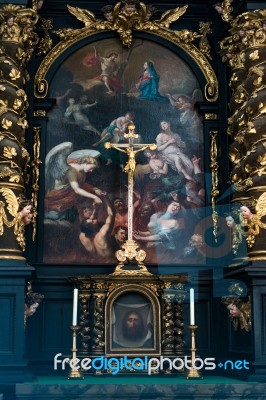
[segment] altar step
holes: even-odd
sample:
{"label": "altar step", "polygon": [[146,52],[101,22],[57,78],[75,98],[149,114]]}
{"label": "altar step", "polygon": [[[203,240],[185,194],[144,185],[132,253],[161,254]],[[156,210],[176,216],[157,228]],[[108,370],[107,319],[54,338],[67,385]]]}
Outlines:
{"label": "altar step", "polygon": [[250,400],[266,400],[266,383],[246,382],[237,381],[229,378],[215,377],[206,378],[199,380],[188,380],[184,378],[176,377],[167,378],[155,377],[138,378],[126,377],[92,377],[81,380],[68,380],[64,378],[51,377],[53,378],[38,378],[37,382],[23,383],[16,384],[16,400],[89,400],[147,400],[151,399],[156,400],[161,400],[165,399],[170,400],[193,400],[206,400],[210,399],[229,400],[243,399]]}

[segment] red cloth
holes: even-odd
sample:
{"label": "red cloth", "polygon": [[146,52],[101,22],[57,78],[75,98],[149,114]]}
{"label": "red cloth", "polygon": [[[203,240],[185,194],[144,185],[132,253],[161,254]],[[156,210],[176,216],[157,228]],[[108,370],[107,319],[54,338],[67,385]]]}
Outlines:
{"label": "red cloth", "polygon": [[[78,195],[74,191],[71,187],[60,189],[54,189],[50,191],[46,194],[45,201],[45,212],[54,211],[62,212],[67,210],[74,206],[76,206],[82,201],[84,201],[85,197]],[[83,183],[80,187],[88,192],[92,192],[95,187],[87,183]]]}
{"label": "red cloth", "polygon": [[82,62],[83,65],[87,66],[91,67],[89,66],[94,66],[99,65],[99,59],[92,53],[88,53],[85,57]]}

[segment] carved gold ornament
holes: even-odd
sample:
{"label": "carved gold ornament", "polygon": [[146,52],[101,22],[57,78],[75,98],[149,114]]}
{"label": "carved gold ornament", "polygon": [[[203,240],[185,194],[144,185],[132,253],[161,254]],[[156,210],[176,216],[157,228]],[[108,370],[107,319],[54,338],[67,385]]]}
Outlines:
{"label": "carved gold ornament", "polygon": [[218,157],[217,138],[218,132],[216,131],[211,131],[210,133],[211,137],[211,141],[210,160],[211,161],[210,166],[212,177],[212,184],[211,199],[212,211],[213,229],[213,233],[215,240],[217,240],[218,224],[218,214],[216,208],[216,198],[217,198],[219,194],[218,183],[219,182],[218,177]]}
{"label": "carved gold ornament", "polygon": [[265,192],[256,200],[255,207],[255,213],[250,213],[250,217],[242,217],[242,221],[243,225],[246,229],[244,235],[245,233],[246,240],[249,248],[252,248],[255,242],[256,237],[260,234],[260,230],[262,229],[266,230],[266,223],[262,221],[266,214],[266,192]]}
{"label": "carved gold ornament", "polygon": [[22,6],[8,4],[0,8],[0,39],[4,42],[24,43],[28,42],[32,38],[34,34],[30,28],[36,24],[38,20],[38,16],[35,10],[31,9],[27,9]]}
{"label": "carved gold ornament", "polygon": [[17,241],[21,247],[24,252],[25,248],[24,224],[18,212],[19,208],[19,203],[18,199],[12,190],[8,188],[0,188],[0,192],[4,198],[7,204],[7,209],[9,213],[13,218],[10,222],[6,214],[5,207],[6,204],[2,201],[0,201],[0,236],[4,235],[4,225],[10,228],[14,227],[14,232]]}
{"label": "carved gold ornament", "polygon": [[42,162],[40,158],[40,135],[41,127],[35,127],[33,128],[34,132],[34,140],[33,151],[32,172],[32,193],[33,213],[32,211],[33,216],[32,219],[33,225],[32,240],[35,240],[35,238],[37,230],[37,221],[38,211],[37,213],[38,205],[39,185],[40,169],[40,165]]}
{"label": "carved gold ornament", "polygon": [[218,13],[225,22],[229,22],[232,18],[233,7],[232,6],[233,0],[224,0],[222,3],[218,2],[215,5],[214,3],[214,7]]}

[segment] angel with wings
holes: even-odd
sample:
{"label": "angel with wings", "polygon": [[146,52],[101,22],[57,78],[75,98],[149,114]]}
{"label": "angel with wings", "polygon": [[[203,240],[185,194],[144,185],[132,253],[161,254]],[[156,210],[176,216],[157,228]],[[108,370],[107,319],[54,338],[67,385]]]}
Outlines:
{"label": "angel with wings", "polygon": [[79,213],[79,205],[85,198],[90,199],[96,204],[102,204],[101,196],[105,196],[106,193],[90,184],[86,182],[86,174],[94,171],[99,165],[97,158],[101,155],[97,150],[84,149],[72,152],[73,146],[71,142],[64,142],[50,149],[45,160],[46,182],[45,211],[45,218],[56,221],[68,220],[68,211],[74,207]]}
{"label": "angel with wings", "polygon": [[191,97],[184,94],[175,94],[177,95],[166,94],[170,101],[171,105],[177,109],[179,116],[179,121],[183,129],[183,133],[186,138],[190,140],[192,145],[197,145],[202,143],[203,139],[203,127],[202,120],[199,114],[195,105],[198,101],[202,101],[203,99],[201,91],[199,89],[195,89],[192,94]]}

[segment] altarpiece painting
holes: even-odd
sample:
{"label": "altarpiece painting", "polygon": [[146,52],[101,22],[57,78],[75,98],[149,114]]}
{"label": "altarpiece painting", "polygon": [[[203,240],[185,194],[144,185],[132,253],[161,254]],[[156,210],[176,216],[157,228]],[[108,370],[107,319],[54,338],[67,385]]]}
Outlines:
{"label": "altarpiece painting", "polygon": [[[146,262],[152,264],[204,262],[205,256],[193,248],[193,241],[202,241],[201,221],[204,217],[204,207],[205,201],[203,124],[196,105],[205,98],[200,83],[191,68],[177,53],[175,48],[148,39],[134,38],[132,45],[128,50],[116,38],[103,38],[86,44],[72,52],[59,66],[49,84],[49,96],[56,99],[56,104],[48,114],[45,169],[44,235],[43,262],[61,264],[115,264],[114,252],[120,247],[119,234],[126,240],[127,222],[127,177],[124,170],[126,155],[113,149],[107,150],[104,142],[122,143],[129,123],[133,123],[140,143],[156,143],[157,150],[147,150],[136,155],[137,163],[134,178],[134,239],[140,243],[147,253]],[[98,243],[92,247],[92,239]]]}

